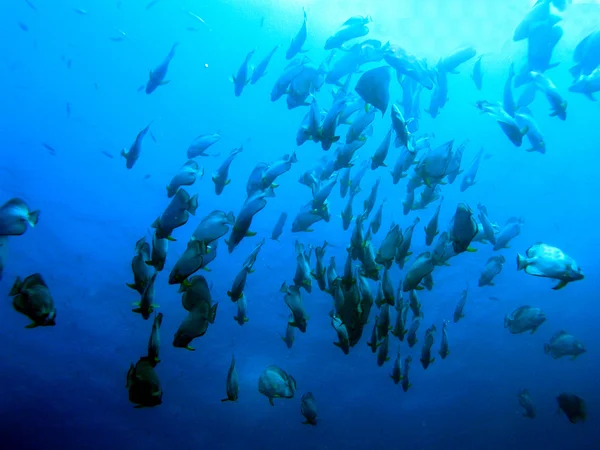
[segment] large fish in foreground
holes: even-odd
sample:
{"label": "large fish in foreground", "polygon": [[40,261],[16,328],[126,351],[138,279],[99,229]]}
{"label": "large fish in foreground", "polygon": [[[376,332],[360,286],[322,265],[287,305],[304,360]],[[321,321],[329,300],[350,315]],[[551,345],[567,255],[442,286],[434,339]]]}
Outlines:
{"label": "large fish in foreground", "polygon": [[17,236],[22,235],[26,232],[28,223],[30,227],[34,227],[38,222],[40,210],[31,211],[26,203],[21,199],[17,198],[13,198],[0,207],[0,236]]}
{"label": "large fish in foreground", "polygon": [[526,256],[517,255],[517,270],[523,270],[527,273],[535,276],[549,278],[558,280],[560,282],[552,289],[559,290],[566,286],[569,282],[581,280],[584,278],[583,272],[574,259],[567,255],[561,249],[542,243],[536,243],[527,250]]}

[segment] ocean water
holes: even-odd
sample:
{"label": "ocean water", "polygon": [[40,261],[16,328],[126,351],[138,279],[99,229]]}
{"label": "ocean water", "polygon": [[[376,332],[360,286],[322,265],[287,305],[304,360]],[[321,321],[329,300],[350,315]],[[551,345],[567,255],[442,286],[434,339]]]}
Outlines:
{"label": "ocean water", "polygon": [[[148,8],[148,1],[11,0],[0,4],[0,82],[2,89],[0,121],[0,204],[16,196],[41,213],[39,223],[22,236],[8,238],[9,251],[2,278],[0,426],[3,449],[203,448],[208,449],[589,449],[600,448],[596,425],[600,408],[597,314],[598,184],[598,104],[569,90],[574,49],[600,22],[600,5],[576,0],[559,14],[564,32],[552,55],[558,66],[546,72],[568,103],[566,121],[550,116],[548,102],[539,93],[530,108],[547,142],[545,155],[513,146],[493,120],[473,106],[478,100],[499,101],[511,61],[520,64],[527,54],[527,42],[512,42],[513,30],[532,7],[533,1],[418,0],[369,2],[360,0],[200,1],[159,0]],[[285,98],[270,102],[270,91],[287,64],[284,53],[302,23],[302,7],[308,13],[306,54],[317,66],[328,54],[323,43],[350,16],[371,14],[369,38],[395,43],[432,64],[461,46],[472,45],[482,57],[483,87],[478,92],[470,76],[475,58],[449,76],[449,101],[434,120],[425,112],[431,92],[422,90],[418,136],[429,133],[433,148],[451,139],[468,142],[461,167],[466,170],[481,147],[486,151],[474,186],[460,193],[460,181],[442,186],[441,229],[447,229],[458,203],[485,204],[493,221],[503,225],[511,216],[523,219],[522,231],[505,250],[493,251],[489,244],[476,243],[477,252],[460,254],[433,272],[434,289],[418,292],[425,312],[415,348],[390,336],[390,360],[380,367],[367,345],[378,308],[374,306],[360,342],[345,355],[331,343],[338,339],[330,323],[331,297],[313,284],[312,294],[302,293],[310,317],[306,333],[297,333],[291,350],[281,340],[289,313],[279,289],[283,281],[292,282],[296,266],[295,241],[315,246],[328,242],[326,261],[334,255],[341,274],[353,227],[343,232],[340,214],[346,203],[336,185],[329,199],[330,223],[316,222],[311,233],[291,233],[293,217],[312,199],[310,189],[298,183],[300,175],[334,153],[310,141],[298,147],[294,138],[308,107],[287,110]],[[186,159],[186,148],[198,134],[218,132],[223,138],[208,150],[220,156],[197,158],[206,175],[186,190],[200,199],[196,215],[174,232],[165,267],[156,280],[157,311],[163,313],[161,361],[156,368],[164,392],[161,406],[137,409],[127,400],[126,376],[129,365],[145,354],[152,322],[130,311],[140,295],[127,287],[137,239],[153,237],[151,225],[169,203],[164,188]],[[217,258],[204,274],[219,305],[215,323],[193,343],[194,352],[172,347],[172,337],[185,316],[177,286],[167,284],[169,273],[201,218],[216,209],[238,213],[246,197],[245,183],[256,162],[272,162],[295,151],[299,162],[277,180],[276,195],[251,223],[256,236],[245,238],[230,255],[222,238]],[[394,186],[389,172],[401,151],[391,145],[386,167],[367,172],[353,206],[357,215],[377,178],[381,179],[375,210],[385,198],[382,228],[371,240],[377,249],[393,221],[404,229],[419,217],[411,248],[413,256],[403,271],[395,265],[390,269],[395,288],[416,256],[427,250],[423,228],[438,204],[403,215],[407,177]],[[586,278],[555,292],[554,282],[516,271],[516,257],[538,240],[561,248],[582,267]],[[15,278],[41,272],[50,288],[57,307],[57,326],[26,329],[29,320],[13,310],[8,293]],[[237,310],[226,294],[245,259],[262,237],[268,238],[246,283],[249,322],[240,327],[232,318]],[[293,399],[276,399],[273,407],[257,390],[259,374],[273,363],[295,378],[298,388]],[[254,65],[276,44],[283,45],[274,55],[265,77],[236,97],[231,79],[249,51],[255,48]],[[503,327],[504,316],[523,304],[542,308],[548,318],[536,333],[512,335]],[[544,345],[561,328],[584,342],[588,351],[574,361],[567,357],[554,360],[544,352]],[[555,396],[570,391],[587,401],[587,422],[572,425],[558,409]],[[139,90],[175,42],[180,42],[165,78],[170,82],[149,95]],[[464,318],[447,326],[451,354],[443,361],[438,354],[442,322],[450,319],[463,289],[469,288]],[[412,354],[411,387],[406,393],[389,378],[398,347],[403,358]],[[232,148],[245,145],[230,167],[230,184],[216,197],[211,176]],[[138,163],[129,171],[119,154],[150,121],[153,138],[146,136]],[[359,152],[359,162],[370,157],[389,129],[391,103],[385,116],[377,115],[373,134]],[[502,254],[507,261],[493,286],[478,287],[477,280],[488,257]],[[239,401],[222,403],[231,354],[235,355],[239,377]],[[425,371],[419,361],[424,331],[434,323],[437,328],[433,350],[436,361]],[[318,426],[303,425],[299,398],[310,390],[318,404]],[[516,393],[528,388],[538,413],[534,420],[522,416]],[[268,239],[281,211],[288,211],[288,222],[279,242]],[[331,84],[314,93],[323,108],[331,107]],[[393,74],[390,101],[400,101],[403,93]],[[338,126],[343,140],[348,127]]]}

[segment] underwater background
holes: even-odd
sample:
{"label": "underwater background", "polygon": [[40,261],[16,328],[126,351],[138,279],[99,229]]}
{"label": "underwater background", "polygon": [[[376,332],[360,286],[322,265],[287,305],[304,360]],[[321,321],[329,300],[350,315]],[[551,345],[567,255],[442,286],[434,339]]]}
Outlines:
{"label": "underwater background", "polygon": [[[600,449],[600,435],[595,427],[600,409],[597,296],[598,234],[599,105],[568,89],[574,49],[600,22],[600,4],[573,1],[561,14],[564,33],[552,55],[559,65],[548,72],[569,103],[566,122],[550,116],[542,95],[530,107],[547,141],[545,154],[514,147],[498,126],[473,106],[480,100],[499,101],[510,63],[525,58],[527,43],[512,41],[513,30],[536,2],[521,0],[419,0],[368,2],[347,0],[157,1],[79,1],[16,0],[0,4],[0,86],[0,204],[16,196],[41,213],[38,225],[11,241],[2,279],[0,424],[3,448],[28,449],[60,448],[355,449],[468,449],[503,448]],[[352,230],[343,231],[339,216],[345,204],[336,185],[329,199],[331,222],[317,222],[310,233],[291,233],[292,218],[311,198],[310,190],[296,181],[303,172],[315,166],[326,153],[313,141],[297,147],[294,136],[308,108],[287,109],[284,100],[270,102],[271,88],[288,63],[283,53],[302,23],[302,7],[307,14],[306,54],[317,64],[328,55],[322,44],[349,16],[371,15],[369,38],[392,42],[433,63],[462,45],[472,45],[484,58],[483,87],[477,90],[470,76],[473,60],[449,76],[449,101],[436,119],[422,112],[418,133],[433,133],[435,146],[452,139],[469,142],[462,161],[464,170],[482,146],[486,154],[474,186],[460,193],[459,182],[444,186],[439,226],[448,225],[458,203],[484,204],[500,225],[513,216],[523,219],[522,232],[497,253],[488,245],[477,244],[478,252],[461,254],[434,272],[434,290],[419,292],[425,315],[418,339],[428,325],[437,324],[436,356],[442,322],[451,317],[463,289],[470,290],[463,320],[448,326],[451,354],[424,370],[418,363],[420,344],[411,349],[402,344],[401,355],[414,354],[410,388],[406,393],[388,376],[400,341],[390,340],[391,361],[379,368],[367,344],[376,312],[374,307],[360,342],[346,355],[333,345],[337,335],[330,324],[331,296],[315,288],[303,298],[310,319],[307,333],[297,333],[291,350],[282,341],[289,311],[279,290],[283,281],[291,281],[296,267],[295,240],[317,247],[328,241],[326,260],[335,255],[341,272]],[[206,175],[186,190],[200,199],[196,215],[174,233],[165,268],[156,281],[156,300],[163,314],[161,362],[156,368],[164,393],[161,406],[134,409],[125,390],[127,368],[145,352],[152,322],[130,312],[139,295],[124,284],[131,281],[131,261],[138,238],[152,239],[152,223],[169,203],[164,188],[186,159],[186,148],[198,134],[218,132],[223,138],[210,149],[221,156],[197,159]],[[177,286],[167,285],[167,276],[200,219],[215,209],[237,213],[246,198],[245,183],[257,161],[273,162],[295,151],[299,162],[277,180],[276,195],[251,223],[256,236],[245,238],[231,255],[222,243],[219,255],[204,274],[219,308],[215,323],[194,343],[195,353],[171,346],[171,337],[185,316]],[[354,205],[357,211],[377,179],[381,178],[377,205],[386,198],[381,231],[372,238],[377,249],[392,221],[405,228],[419,216],[411,250],[415,256],[426,250],[423,228],[436,206],[402,215],[406,178],[394,185],[386,167],[367,172]],[[562,248],[583,268],[586,278],[554,292],[552,282],[516,271],[516,255],[540,241]],[[25,329],[26,318],[13,311],[8,294],[16,277],[41,272],[52,292],[57,308],[57,326]],[[246,285],[249,321],[241,327],[232,319],[237,310],[226,294],[243,261],[263,236],[267,238]],[[273,363],[295,377],[298,391],[293,399],[276,399],[274,408],[256,389],[260,372]],[[257,48],[256,61],[280,43],[264,78],[236,97],[230,80],[249,51]],[[542,308],[548,319],[535,334],[511,335],[503,326],[504,316],[523,304]],[[551,359],[543,346],[560,329],[568,330],[586,344],[587,353],[576,359]],[[555,396],[570,391],[585,399],[589,416],[585,423],[571,424],[558,410]],[[166,77],[170,82],[149,95],[137,90],[175,42],[180,42]],[[146,138],[139,162],[129,171],[119,154],[151,120],[154,140]],[[231,149],[244,143],[244,149],[230,165],[230,184],[217,197],[210,177]],[[503,254],[507,261],[494,286],[477,287],[477,280],[488,257]],[[236,359],[240,388],[238,402],[221,403],[232,353]],[[373,135],[359,154],[367,160],[389,129],[389,114],[375,119]],[[300,410],[300,395],[310,390],[318,403],[318,426],[305,425]],[[537,409],[536,419],[523,418],[516,396],[521,389],[528,389]],[[282,211],[290,215],[279,242],[268,239]],[[326,83],[316,95],[326,109],[331,104],[331,86]],[[401,100],[401,88],[392,76],[391,102]],[[396,287],[405,274],[394,265],[391,274]],[[391,147],[388,165],[391,169],[399,150]],[[126,39],[110,40],[117,29],[126,31]],[[423,91],[423,109],[430,95]],[[184,12],[193,11],[203,23]]]}

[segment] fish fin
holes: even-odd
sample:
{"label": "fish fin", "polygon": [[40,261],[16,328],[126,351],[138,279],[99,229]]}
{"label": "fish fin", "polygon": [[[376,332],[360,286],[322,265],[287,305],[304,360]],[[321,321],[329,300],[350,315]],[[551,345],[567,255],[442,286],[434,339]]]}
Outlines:
{"label": "fish fin", "polygon": [[468,246],[466,250],[468,251],[466,252],[470,252],[472,253],[477,252],[477,249],[469,246],[469,248]]}
{"label": "fish fin", "polygon": [[247,231],[245,235],[247,237],[251,237],[256,235],[257,233],[258,232],[248,231]]}
{"label": "fish fin", "polygon": [[126,285],[130,288],[134,290],[137,290],[136,286],[134,285],[136,284],[130,283],[126,283]]}
{"label": "fish fin", "polygon": [[176,239],[169,235],[169,236],[166,237],[167,240],[172,242],[176,241]]}
{"label": "fish fin", "polygon": [[171,80],[162,80],[160,83],[161,86],[164,85],[168,84],[170,81]]}
{"label": "fish fin", "polygon": [[25,326],[25,328],[30,329],[38,327],[38,325],[34,322],[31,323]]}
{"label": "fish fin", "polygon": [[186,350],[191,351],[195,351],[195,348],[192,347],[188,345],[189,346],[184,347]]}
{"label": "fish fin", "polygon": [[272,398],[270,398],[268,399],[271,406],[274,406],[274,403]]}
{"label": "fish fin", "polygon": [[559,290],[565,287],[568,283],[569,282],[562,280],[564,281],[560,281],[556,286],[551,289],[555,290]]}

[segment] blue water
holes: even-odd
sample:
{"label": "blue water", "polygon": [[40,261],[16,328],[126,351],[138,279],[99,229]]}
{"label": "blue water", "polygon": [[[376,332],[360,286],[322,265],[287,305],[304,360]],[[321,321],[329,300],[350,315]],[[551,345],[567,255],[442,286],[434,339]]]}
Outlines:
{"label": "blue water", "polygon": [[[2,281],[0,427],[3,448],[30,449],[178,448],[183,449],[443,449],[598,449],[600,438],[596,428],[600,399],[597,383],[597,260],[599,211],[596,201],[598,173],[598,104],[568,90],[573,49],[600,21],[600,6],[576,1],[561,14],[564,33],[553,54],[560,66],[547,72],[568,101],[567,121],[548,116],[548,103],[539,95],[531,108],[547,142],[547,154],[529,153],[512,145],[495,123],[472,106],[478,100],[499,101],[510,60],[520,61],[526,53],[526,42],[512,43],[513,30],[532,5],[532,1],[420,1],[392,2],[289,0],[218,1],[202,2],[161,0],[148,10],[145,2],[31,0],[38,10],[16,0],[0,5],[0,83],[3,92],[0,113],[0,203],[19,196],[41,213],[38,226],[12,239]],[[399,341],[390,339],[390,362],[379,368],[367,345],[376,307],[359,343],[346,356],[331,343],[337,338],[330,324],[331,297],[313,285],[313,294],[302,294],[310,317],[306,334],[299,333],[291,350],[281,340],[289,312],[278,289],[284,280],[291,282],[296,267],[294,241],[315,245],[328,241],[326,260],[335,255],[341,273],[352,228],[343,233],[339,215],[345,204],[337,185],[330,197],[331,222],[317,222],[312,233],[290,233],[291,220],[312,195],[296,180],[326,153],[312,141],[296,148],[295,135],[307,108],[287,109],[284,98],[271,103],[269,92],[286,65],[284,51],[302,23],[302,6],[308,13],[307,55],[317,64],[327,55],[322,43],[351,15],[372,15],[369,38],[389,40],[433,62],[462,45],[473,45],[484,58],[483,90],[477,91],[470,77],[473,60],[449,76],[449,101],[435,120],[422,111],[419,133],[435,133],[435,143],[470,140],[462,160],[465,170],[482,145],[490,157],[482,162],[475,187],[459,193],[460,180],[444,187],[440,226],[446,228],[458,203],[485,204],[493,220],[501,224],[514,215],[523,219],[524,227],[509,249],[493,252],[490,245],[476,244],[478,252],[459,255],[433,273],[435,288],[419,293],[425,313],[418,340],[429,325],[436,324],[436,357],[444,319],[450,319],[463,288],[470,287],[464,319],[448,327],[451,355],[423,370],[419,362],[421,341],[411,350],[402,342],[401,355],[412,355],[411,387],[406,393],[388,377]],[[151,324],[130,311],[138,293],[128,288],[135,242],[143,236],[152,239],[150,225],[169,203],[164,188],[186,158],[186,148],[196,135],[217,132],[224,137],[211,149],[221,156],[198,159],[207,174],[187,191],[199,194],[200,206],[187,225],[175,230],[166,265],[157,280],[157,301],[163,314],[161,363],[156,367],[164,392],[162,405],[134,410],[125,388],[127,368],[145,353]],[[172,347],[171,338],[185,315],[176,286],[167,285],[168,274],[200,219],[215,209],[238,212],[244,201],[247,176],[258,161],[272,162],[295,150],[300,162],[278,180],[276,194],[251,225],[257,236],[244,239],[231,255],[222,241],[219,255],[206,274],[219,307],[216,322],[194,343],[195,353]],[[377,203],[386,198],[383,226],[372,242],[377,249],[393,220],[404,228],[419,216],[411,250],[415,256],[426,250],[423,229],[437,206],[402,215],[406,178],[394,186],[386,168],[366,173],[354,205],[356,214],[377,178],[382,177]],[[539,240],[561,248],[581,265],[587,277],[556,292],[554,282],[516,271],[515,256]],[[15,278],[41,272],[51,289],[58,310],[56,327],[25,329],[28,319],[13,310],[7,294]],[[282,210],[290,216],[280,243],[268,239],[246,284],[249,322],[242,327],[232,320],[237,308],[225,295],[247,255],[270,231]],[[274,56],[265,78],[235,98],[231,78],[249,50],[256,48],[255,64],[277,43],[283,46]],[[277,399],[273,408],[256,388],[260,372],[275,363],[296,378],[298,391],[293,399]],[[503,327],[504,316],[525,303],[542,308],[548,319],[535,334],[510,335]],[[542,347],[560,328],[569,331],[586,344],[587,352],[576,360],[549,358]],[[587,403],[588,421],[573,426],[558,412],[555,396],[562,391],[579,394]],[[166,78],[172,81],[149,95],[138,91],[175,42],[180,42]],[[130,171],[119,154],[152,119],[156,143],[146,137],[140,159]],[[210,177],[230,150],[245,141],[244,149],[231,164],[230,183],[218,198]],[[501,253],[508,259],[494,287],[476,287],[479,275],[488,257]],[[241,385],[238,403],[221,403],[231,355],[235,356]],[[318,402],[318,426],[302,425],[300,396],[310,390]],[[374,122],[374,135],[359,153],[362,160],[370,156],[389,128],[389,113]],[[527,387],[538,411],[534,420],[522,418],[516,392]],[[315,94],[324,108],[331,104],[330,85]],[[394,265],[391,273],[396,286],[406,273]],[[401,99],[401,89],[392,77],[392,101]],[[110,41],[120,28],[129,36],[121,42]],[[206,26],[182,12],[189,9],[205,20]],[[391,169],[399,151],[392,147],[387,161]],[[421,108],[426,107],[430,93],[423,91]],[[55,148],[53,156],[42,144]]]}

